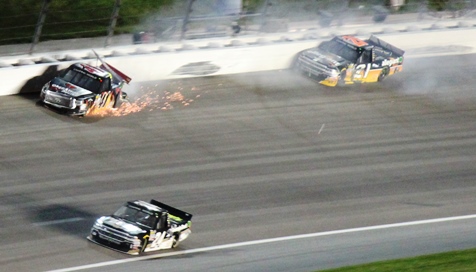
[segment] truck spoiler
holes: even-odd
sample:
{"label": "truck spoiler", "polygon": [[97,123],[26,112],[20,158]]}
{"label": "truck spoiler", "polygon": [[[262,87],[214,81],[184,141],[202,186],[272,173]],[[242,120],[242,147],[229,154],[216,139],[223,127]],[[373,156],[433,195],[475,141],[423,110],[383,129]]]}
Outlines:
{"label": "truck spoiler", "polygon": [[405,52],[405,51],[398,48],[380,39],[373,35],[371,35],[371,36],[367,42],[372,45],[380,46],[381,47],[392,52],[393,53],[399,56],[403,56]]}
{"label": "truck spoiler", "polygon": [[176,216],[186,221],[190,221],[192,217],[192,214],[189,213],[170,206],[168,205],[153,199],[149,201],[151,202],[150,203],[154,205],[164,209],[168,211],[172,216]]}
{"label": "truck spoiler", "polygon": [[117,80],[118,78],[124,80],[128,85],[132,79],[128,76],[121,72],[111,65],[105,62],[103,62],[100,66],[100,68],[109,71]]}
{"label": "truck spoiler", "polygon": [[111,73],[116,81],[124,80],[128,85],[132,79],[128,76],[123,73],[116,68],[111,65],[107,63],[99,56],[95,50],[92,50],[97,58],[101,63],[100,68],[105,70]]}

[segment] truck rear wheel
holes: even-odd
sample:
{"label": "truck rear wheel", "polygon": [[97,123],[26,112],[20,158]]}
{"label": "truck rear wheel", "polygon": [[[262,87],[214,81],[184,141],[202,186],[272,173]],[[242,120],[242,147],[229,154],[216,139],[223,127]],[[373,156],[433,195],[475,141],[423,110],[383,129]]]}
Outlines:
{"label": "truck rear wheel", "polygon": [[179,244],[179,236],[181,236],[177,233],[176,232],[173,236],[172,248],[176,248]]}
{"label": "truck rear wheel", "polygon": [[389,73],[389,67],[384,67],[379,75],[378,80],[379,81],[383,81]]}

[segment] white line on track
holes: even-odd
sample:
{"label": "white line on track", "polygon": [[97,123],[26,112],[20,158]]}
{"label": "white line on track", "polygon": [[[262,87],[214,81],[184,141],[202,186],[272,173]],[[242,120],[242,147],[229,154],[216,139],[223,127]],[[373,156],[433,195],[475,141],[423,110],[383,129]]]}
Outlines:
{"label": "white line on track", "polygon": [[84,220],[84,218],[78,217],[74,217],[76,218],[71,218],[58,220],[50,221],[41,222],[33,223],[34,226],[42,226],[58,224],[74,222]]}
{"label": "white line on track", "polygon": [[115,265],[132,262],[139,261],[162,258],[166,257],[196,253],[210,251],[232,248],[247,246],[284,241],[291,240],[324,236],[336,235],[350,233],[369,231],[393,228],[405,227],[418,225],[439,223],[453,221],[473,219],[476,219],[476,214],[471,215],[451,217],[424,220],[381,225],[357,228],[331,231],[297,235],[266,239],[244,242],[220,245],[194,249],[173,252],[163,253],[133,258],[98,263],[61,269],[48,271],[51,272],[63,272],[76,271],[95,268]]}
{"label": "white line on track", "polygon": [[318,130],[318,135],[320,135],[323,130],[325,126],[325,124],[322,124],[322,125],[319,131]]}

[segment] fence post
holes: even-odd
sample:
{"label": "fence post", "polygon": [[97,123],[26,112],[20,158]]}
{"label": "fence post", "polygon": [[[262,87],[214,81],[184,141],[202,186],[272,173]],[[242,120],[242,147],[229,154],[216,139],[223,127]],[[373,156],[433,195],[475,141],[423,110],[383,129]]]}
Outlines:
{"label": "fence post", "polygon": [[112,17],[111,15],[111,20],[110,24],[108,28],[108,32],[105,43],[105,47],[107,47],[110,45],[111,41],[117,21],[118,15],[119,17],[119,12],[121,4],[121,0],[116,0],[113,10]]}
{"label": "fence post", "polygon": [[190,12],[191,14],[192,10],[193,2],[196,0],[189,0],[186,13],[184,19],[183,18],[182,29],[180,39],[181,40],[183,40],[185,36],[185,32],[187,31],[187,26],[189,22]]}
{"label": "fence post", "polygon": [[30,55],[34,52],[35,48],[39,41],[39,39],[41,35],[42,28],[45,21],[46,16],[48,9],[51,0],[44,0],[40,13],[38,21],[35,28],[35,31],[29,53]]}

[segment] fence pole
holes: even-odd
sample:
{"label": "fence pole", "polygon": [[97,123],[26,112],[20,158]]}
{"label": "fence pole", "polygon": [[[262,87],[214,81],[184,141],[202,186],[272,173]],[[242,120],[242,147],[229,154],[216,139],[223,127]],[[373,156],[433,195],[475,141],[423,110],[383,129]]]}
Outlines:
{"label": "fence pole", "polygon": [[108,32],[105,43],[105,47],[107,47],[110,45],[112,37],[114,33],[115,25],[116,27],[117,20],[119,16],[119,12],[121,4],[121,0],[116,0],[113,10],[112,17],[111,15],[111,20],[110,24],[108,28]]}
{"label": "fence pole", "polygon": [[180,39],[181,40],[183,40],[185,36],[185,32],[187,31],[187,26],[189,22],[190,12],[191,14],[192,10],[193,2],[196,0],[189,0],[187,7],[187,10],[184,19],[183,18],[182,29]]}
{"label": "fence pole", "polygon": [[272,4],[268,1],[270,0],[265,0],[263,10],[261,16],[261,23],[260,27],[263,28],[266,23],[267,20],[266,15],[267,17],[268,7]]}
{"label": "fence pole", "polygon": [[44,0],[40,13],[35,29],[35,31],[30,49],[29,53],[30,55],[34,52],[35,48],[39,41],[41,34],[42,28],[44,24],[49,5],[51,1],[52,0]]}

